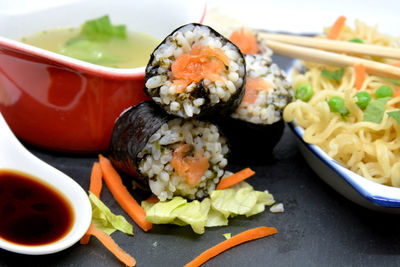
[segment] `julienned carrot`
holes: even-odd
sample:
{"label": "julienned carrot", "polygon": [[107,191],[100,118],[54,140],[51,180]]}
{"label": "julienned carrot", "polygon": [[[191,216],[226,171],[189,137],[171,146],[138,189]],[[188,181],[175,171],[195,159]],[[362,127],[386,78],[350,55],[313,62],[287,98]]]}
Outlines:
{"label": "julienned carrot", "polygon": [[[99,162],[95,162],[92,167],[90,182],[89,191],[98,197],[99,199],[102,187],[102,173]],[[90,235],[86,233],[80,240],[80,244],[88,244],[90,240]]]}
{"label": "julienned carrot", "polygon": [[128,254],[120,247],[115,242],[111,237],[102,231],[96,228],[96,226],[92,223],[89,228],[87,232],[87,234],[95,236],[101,243],[123,263],[128,266],[135,266],[136,262],[136,261],[133,257]]}
{"label": "julienned carrot", "polygon": [[394,91],[393,97],[399,97],[400,95],[400,88],[399,86],[395,92]]}
{"label": "julienned carrot", "polygon": [[201,265],[210,259],[227,250],[233,247],[246,242],[268,236],[277,233],[277,229],[273,227],[258,227],[251,229],[247,230],[234,236],[229,239],[225,240],[218,244],[205,251],[198,256],[192,261],[185,265],[185,267],[193,267]]}
{"label": "julienned carrot", "polygon": [[87,233],[85,233],[85,234],[80,240],[80,244],[85,245],[89,243],[91,235]]}
{"label": "julienned carrot", "polygon": [[100,198],[100,195],[102,187],[102,171],[98,162],[95,162],[92,167],[89,191],[91,192],[99,198]]}
{"label": "julienned carrot", "polygon": [[157,196],[153,195],[152,195],[144,201],[147,201],[145,202],[152,203],[158,203],[160,201]]}
{"label": "julienned carrot", "polygon": [[250,177],[255,174],[255,172],[249,168],[246,168],[232,175],[222,179],[221,180],[217,186],[216,189],[219,190],[227,188],[240,182]]}
{"label": "julienned carrot", "polygon": [[400,67],[400,61],[397,61],[391,64],[392,65],[398,67]]}
{"label": "julienned carrot", "polygon": [[123,184],[120,176],[113,166],[109,160],[101,155],[99,155],[100,162],[100,166],[102,171],[104,181],[115,199],[124,210],[144,231],[149,231],[152,227],[152,223],[145,220],[146,214],[142,207],[138,203],[131,195]]}
{"label": "julienned carrot", "polygon": [[331,28],[329,33],[328,35],[328,39],[334,40],[338,39],[339,35],[345,24],[346,18],[345,16],[341,16],[337,18],[337,19]]}
{"label": "julienned carrot", "polygon": [[355,88],[358,90],[360,90],[365,80],[367,75],[366,72],[364,65],[360,64],[356,64],[354,65],[355,79]]}

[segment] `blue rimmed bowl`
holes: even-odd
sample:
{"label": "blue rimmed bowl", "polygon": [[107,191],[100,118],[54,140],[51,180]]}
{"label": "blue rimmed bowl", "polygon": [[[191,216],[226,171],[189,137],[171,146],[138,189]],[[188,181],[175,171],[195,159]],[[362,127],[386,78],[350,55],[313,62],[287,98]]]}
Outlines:
{"label": "blue rimmed bowl", "polygon": [[393,187],[379,184],[369,180],[349,170],[330,157],[318,146],[306,143],[303,139],[304,130],[293,122],[288,125],[295,134],[298,147],[301,153],[309,165],[318,175],[324,181],[339,193],[348,199],[364,207],[374,210],[390,213],[400,213],[400,188]]}

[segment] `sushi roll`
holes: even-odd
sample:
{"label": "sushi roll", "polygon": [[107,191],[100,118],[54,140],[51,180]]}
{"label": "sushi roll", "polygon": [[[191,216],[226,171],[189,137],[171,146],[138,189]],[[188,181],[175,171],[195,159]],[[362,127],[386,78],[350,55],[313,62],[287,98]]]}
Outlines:
{"label": "sushi roll", "polygon": [[246,121],[255,124],[270,125],[277,122],[282,121],[282,113],[287,104],[291,102],[293,97],[293,92],[289,83],[286,79],[286,75],[284,71],[280,69],[278,65],[274,63],[270,64],[263,58],[256,55],[246,55],[246,62],[248,70],[246,87],[245,88],[245,95],[240,105],[231,116],[232,118]]}
{"label": "sushi roll", "polygon": [[197,24],[187,24],[177,29],[164,39],[152,54],[145,72],[145,93],[149,96],[168,113],[184,118],[218,116],[232,113],[239,105],[243,97],[246,71],[244,57],[238,48],[230,41],[208,26]]}
{"label": "sushi roll", "polygon": [[268,47],[265,40],[260,37],[257,33],[252,31],[246,30],[242,28],[242,29],[232,32],[229,38],[229,40],[235,44],[240,50],[244,55],[251,55],[259,57],[257,58],[262,58],[270,62],[272,62],[271,56],[273,55],[273,51]]}
{"label": "sushi roll", "polygon": [[185,119],[169,115],[153,102],[146,101],[125,111],[116,121],[111,138],[110,151],[110,160],[117,169],[135,177],[138,183],[148,188],[161,200],[170,199],[174,196],[182,196],[189,199],[200,199],[207,196],[210,192],[214,190],[219,181],[224,174],[224,170],[227,164],[227,155],[229,150],[226,139],[220,133],[218,129],[214,124],[194,119]]}
{"label": "sushi roll", "polygon": [[[245,53],[246,69],[247,73],[244,97],[239,107],[227,118],[221,121],[221,127],[230,141],[233,157],[235,154],[240,155],[244,153],[258,157],[261,154],[265,155],[270,152],[280,139],[283,133],[284,127],[284,123],[282,119],[282,112],[286,105],[292,101],[293,93],[291,86],[287,80],[285,72],[279,68],[277,64],[273,63],[271,58],[272,52],[263,41],[258,38],[256,34],[248,31],[241,30],[232,34],[230,39]],[[240,129],[247,129],[244,131],[237,131]]]}

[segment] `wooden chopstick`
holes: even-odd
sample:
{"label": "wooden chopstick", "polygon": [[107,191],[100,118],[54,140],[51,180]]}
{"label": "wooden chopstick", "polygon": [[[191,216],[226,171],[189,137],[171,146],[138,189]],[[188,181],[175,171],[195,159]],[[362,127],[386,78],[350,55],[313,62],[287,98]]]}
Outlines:
{"label": "wooden chopstick", "polygon": [[321,50],[284,43],[271,40],[267,40],[266,42],[269,47],[277,54],[289,57],[295,58],[327,65],[339,66],[340,67],[353,66],[356,64],[362,64],[365,68],[368,73],[389,78],[400,79],[400,68],[387,64],[377,62],[356,57],[349,56]]}
{"label": "wooden chopstick", "polygon": [[366,55],[396,59],[400,59],[400,48],[387,47],[375,45],[355,43],[346,41],[341,41],[310,37],[292,35],[288,34],[282,34],[259,32],[259,35],[267,40],[272,40],[291,44],[298,45],[320,49],[331,51],[347,53]]}

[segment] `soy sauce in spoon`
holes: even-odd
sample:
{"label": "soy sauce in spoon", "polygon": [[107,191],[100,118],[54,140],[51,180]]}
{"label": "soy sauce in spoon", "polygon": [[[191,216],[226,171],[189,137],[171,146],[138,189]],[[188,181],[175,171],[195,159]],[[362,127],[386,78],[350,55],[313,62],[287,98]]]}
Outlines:
{"label": "soy sauce in spoon", "polygon": [[27,174],[20,172],[2,169],[0,173],[0,237],[10,242],[18,244],[31,246],[48,244],[56,241],[60,239],[68,233],[73,225],[74,217],[73,211],[70,202],[61,194],[50,186]]}

